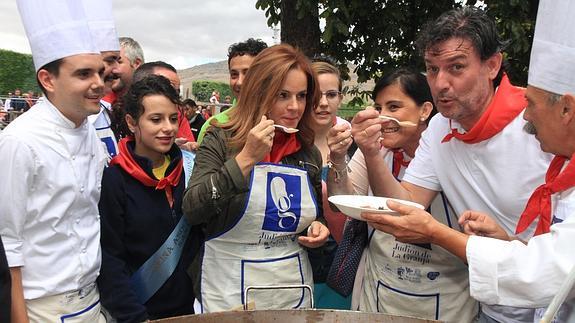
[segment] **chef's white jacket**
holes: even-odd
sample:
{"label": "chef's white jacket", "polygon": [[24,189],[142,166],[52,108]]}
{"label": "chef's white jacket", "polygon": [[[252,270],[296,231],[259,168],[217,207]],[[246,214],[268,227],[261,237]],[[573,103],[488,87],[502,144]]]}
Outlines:
{"label": "chef's white jacket", "polygon": [[21,267],[25,299],[34,299],[75,290],[94,282],[98,276],[101,259],[100,250],[100,224],[98,208],[101,181],[106,155],[92,125],[86,122],[76,128],[74,123],[64,117],[48,100],[44,99],[10,124],[0,136],[0,166],[3,173],[0,188],[0,234],[4,243],[9,267]]}

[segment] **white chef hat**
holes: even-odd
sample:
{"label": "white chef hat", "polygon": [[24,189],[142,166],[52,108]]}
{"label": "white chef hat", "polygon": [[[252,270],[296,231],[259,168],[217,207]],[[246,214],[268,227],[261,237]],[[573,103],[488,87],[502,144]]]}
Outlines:
{"label": "white chef hat", "polygon": [[535,28],[535,32],[530,61],[528,81],[529,85],[554,93],[561,95],[568,93],[575,94],[575,1],[569,0],[540,0]]}
{"label": "white chef hat", "polygon": [[119,42],[112,12],[112,0],[81,0],[84,6],[85,12],[92,37],[97,47],[101,51],[119,51],[120,49]]}
{"label": "white chef hat", "polygon": [[36,71],[45,65],[56,60],[70,56],[80,54],[99,54],[99,51],[92,39],[86,18],[84,8],[81,2],[76,0],[17,0],[18,9],[29,41]]}

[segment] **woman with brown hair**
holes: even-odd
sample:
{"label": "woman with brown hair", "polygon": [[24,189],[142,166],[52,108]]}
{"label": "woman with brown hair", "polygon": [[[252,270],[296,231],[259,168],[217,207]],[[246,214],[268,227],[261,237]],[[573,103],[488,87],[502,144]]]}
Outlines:
{"label": "woman with brown hair", "polygon": [[304,289],[257,290],[246,299],[246,289],[250,286],[313,285],[312,272],[306,249],[319,247],[328,239],[329,231],[323,223],[321,208],[321,155],[313,143],[314,133],[310,125],[311,111],[321,98],[316,78],[307,58],[299,51],[288,45],[277,45],[262,51],[255,59],[246,76],[237,106],[230,114],[230,121],[210,128],[197,152],[195,168],[182,206],[191,224],[201,224],[206,237],[202,250],[191,268],[195,287],[203,312],[225,311],[245,305],[259,309],[272,308],[299,308],[309,305],[311,295]]}

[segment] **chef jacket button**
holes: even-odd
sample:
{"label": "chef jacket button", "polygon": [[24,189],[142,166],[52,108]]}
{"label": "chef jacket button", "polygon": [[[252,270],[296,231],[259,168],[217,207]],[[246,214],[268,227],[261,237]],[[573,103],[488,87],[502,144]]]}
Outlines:
{"label": "chef jacket button", "polygon": [[72,155],[71,158],[73,160],[75,160],[76,156],[74,155]]}
{"label": "chef jacket button", "polygon": [[86,253],[86,249],[82,249],[81,253],[82,251],[82,253]]}
{"label": "chef jacket button", "polygon": [[80,219],[76,219],[75,223],[76,222],[78,225],[80,223]]}

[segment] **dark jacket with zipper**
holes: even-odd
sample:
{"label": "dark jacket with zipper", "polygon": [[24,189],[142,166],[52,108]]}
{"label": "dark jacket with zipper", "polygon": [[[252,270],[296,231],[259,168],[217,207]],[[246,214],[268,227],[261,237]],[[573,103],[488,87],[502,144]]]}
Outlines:
{"label": "dark jacket with zipper", "polygon": [[[102,266],[98,282],[102,304],[118,322],[140,322],[146,320],[189,314],[193,314],[194,294],[192,288],[192,282],[186,271],[198,250],[201,239],[201,233],[197,227],[192,226],[177,267],[172,275],[144,305],[139,302],[130,284],[130,277],[165,241],[176,226],[183,215],[181,209],[185,178],[183,170],[177,186],[173,187],[174,204],[171,208],[164,190],[157,190],[153,187],[146,186],[126,172],[117,164],[105,169],[102,182],[102,188],[99,206],[101,221]],[[136,155],[133,150],[134,143],[130,142],[128,148],[134,159],[151,178],[155,178],[152,172],[152,164],[150,160]],[[172,160],[166,171],[166,177],[170,174],[182,157],[179,149],[175,144],[168,153]]]}

